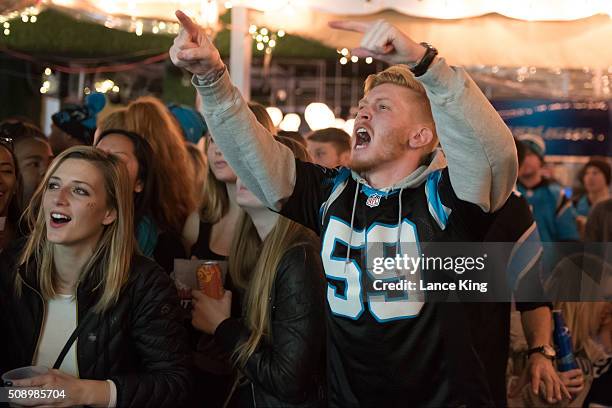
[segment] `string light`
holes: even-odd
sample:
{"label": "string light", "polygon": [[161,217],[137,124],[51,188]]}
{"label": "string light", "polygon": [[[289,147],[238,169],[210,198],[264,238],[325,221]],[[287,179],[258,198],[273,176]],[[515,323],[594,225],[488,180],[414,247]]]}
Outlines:
{"label": "string light", "polygon": [[[339,61],[341,65],[345,65],[350,61],[353,63],[358,63],[359,61],[359,57],[355,55],[351,55],[350,49],[346,48],[341,48],[343,49],[338,49],[336,50],[339,55]],[[373,62],[373,58],[371,57],[367,57],[363,60],[368,64],[372,64]]]}
{"label": "string light", "polygon": [[266,55],[270,55],[275,47],[278,45],[279,38],[283,38],[286,34],[284,30],[279,30],[278,32],[274,32],[265,27],[260,28],[253,24],[249,26],[249,33],[253,39],[256,43],[256,49],[259,51],[264,51]]}
{"label": "string light", "polygon": [[43,81],[41,86],[39,90],[41,94],[52,94],[56,92],[58,88],[58,80],[49,67],[46,67],[43,72],[42,77]]}
{"label": "string light", "polygon": [[9,36],[11,33],[11,26],[9,21],[17,18],[21,17],[21,21],[25,23],[37,23],[37,17],[40,12],[39,8],[35,6],[19,10],[13,11],[6,14],[0,14],[0,29],[5,36]]}
{"label": "string light", "polygon": [[109,91],[118,92],[119,92],[119,88],[112,80],[108,79],[104,80],[95,82],[94,87],[96,91],[97,92],[104,93],[108,93]]}

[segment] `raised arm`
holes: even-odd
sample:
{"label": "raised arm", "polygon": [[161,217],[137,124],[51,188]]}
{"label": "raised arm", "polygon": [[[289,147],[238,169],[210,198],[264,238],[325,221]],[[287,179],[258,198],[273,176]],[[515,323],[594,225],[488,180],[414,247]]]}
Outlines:
{"label": "raised arm", "polygon": [[205,31],[179,10],[176,14],[183,27],[170,50],[170,55],[174,64],[189,71],[194,74],[193,83],[202,98],[201,112],[204,116],[215,142],[219,146],[227,161],[244,184],[264,203],[269,207],[279,211],[284,200],[291,196],[295,185],[296,175],[294,156],[287,147],[275,141],[271,134],[256,120],[243,97],[231,82],[226,68],[222,61],[218,51],[206,36]]}
{"label": "raised arm", "polygon": [[[479,205],[484,211],[494,211],[502,206],[511,192],[516,181],[518,169],[516,151],[511,132],[480,90],[463,69],[448,66],[443,59],[436,57],[425,74],[416,78],[423,83],[429,97],[438,136],[448,161],[451,183],[459,199]],[[351,52],[360,57],[372,57],[393,64],[405,64],[412,67],[423,58],[426,49],[386,22],[381,20],[375,22],[364,22],[346,21],[329,23],[334,28],[365,33],[360,46]]]}

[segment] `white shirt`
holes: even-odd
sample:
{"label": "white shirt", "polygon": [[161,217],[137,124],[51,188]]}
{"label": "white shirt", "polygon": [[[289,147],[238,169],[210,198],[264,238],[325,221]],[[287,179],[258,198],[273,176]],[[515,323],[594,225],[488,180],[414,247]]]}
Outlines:
{"label": "white shirt", "polygon": [[[40,365],[52,368],[56,360],[67,341],[77,326],[77,308],[76,299],[71,295],[57,295],[55,299],[52,299],[47,302],[45,319],[38,349],[36,354],[35,365]],[[62,372],[79,378],[76,354],[76,340],[72,345],[59,368]]]}
{"label": "white shirt", "polygon": [[[52,368],[60,353],[69,338],[77,327],[77,306],[76,299],[71,295],[63,295],[59,294],[56,298],[48,301],[46,307],[46,313],[42,331],[38,348],[36,351],[34,364]],[[79,378],[78,367],[76,353],[76,346],[78,339],[76,339],[66,355],[59,369],[61,371],[74,377]],[[111,380],[107,380],[110,387],[110,393],[109,408],[115,407],[117,395],[116,385]]]}

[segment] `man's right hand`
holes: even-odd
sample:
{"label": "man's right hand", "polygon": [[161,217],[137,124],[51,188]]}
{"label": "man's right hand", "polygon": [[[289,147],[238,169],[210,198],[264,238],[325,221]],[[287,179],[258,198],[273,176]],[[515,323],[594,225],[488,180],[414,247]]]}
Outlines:
{"label": "man's right hand", "polygon": [[208,38],[204,29],[198,25],[186,14],[179,10],[176,15],[182,27],[169,52],[172,62],[178,67],[183,68],[192,73],[199,76],[203,76],[215,72],[224,67],[222,60],[218,51]]}

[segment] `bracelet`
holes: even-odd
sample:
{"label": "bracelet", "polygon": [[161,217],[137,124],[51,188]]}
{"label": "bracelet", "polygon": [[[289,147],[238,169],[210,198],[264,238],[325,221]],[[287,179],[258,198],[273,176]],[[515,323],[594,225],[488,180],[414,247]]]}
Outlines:
{"label": "bracelet", "polygon": [[201,76],[196,74],[197,83],[201,86],[209,86],[216,82],[225,73],[226,69],[225,63],[221,68],[213,70],[206,74]]}

